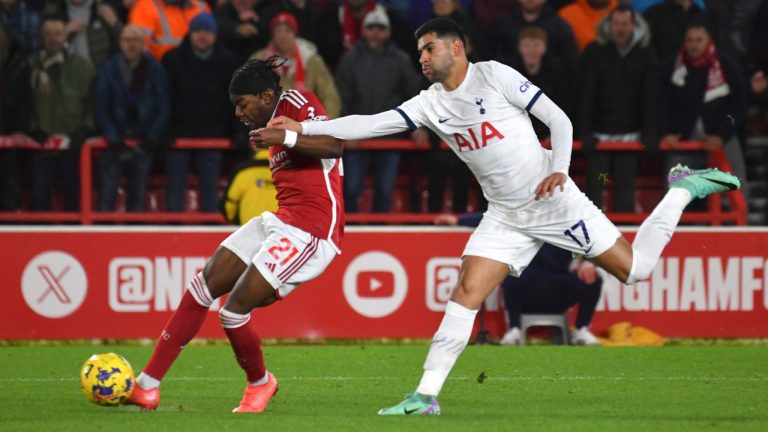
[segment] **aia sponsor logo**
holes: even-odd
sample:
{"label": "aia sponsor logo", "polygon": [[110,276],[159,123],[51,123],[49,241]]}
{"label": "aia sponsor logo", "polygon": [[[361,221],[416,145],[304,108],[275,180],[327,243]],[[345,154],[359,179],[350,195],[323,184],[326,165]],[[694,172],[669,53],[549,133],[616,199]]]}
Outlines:
{"label": "aia sponsor logo", "polygon": [[455,144],[460,152],[473,151],[486,147],[491,140],[496,139],[500,140],[504,139],[504,135],[495,128],[492,123],[485,121],[479,127],[479,131],[476,131],[475,128],[468,128],[465,134],[454,133]]}

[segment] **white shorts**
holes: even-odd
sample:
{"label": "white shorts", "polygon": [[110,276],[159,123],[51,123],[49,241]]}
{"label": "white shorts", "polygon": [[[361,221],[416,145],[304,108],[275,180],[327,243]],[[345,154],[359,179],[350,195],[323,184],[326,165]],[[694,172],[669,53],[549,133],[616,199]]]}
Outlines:
{"label": "white shorts", "polygon": [[616,227],[578,188],[569,177],[564,191],[557,190],[552,197],[544,198],[518,210],[507,210],[491,203],[481,222],[470,238],[463,252],[463,256],[479,256],[508,264],[512,275],[518,277],[528,265],[544,242],[590,258],[598,256],[613,246],[621,234]]}
{"label": "white shorts", "polygon": [[294,290],[299,284],[313,279],[321,274],[336,256],[335,249],[329,240],[320,239],[300,229],[284,223],[271,212],[264,212],[261,216],[253,218],[224,240],[221,245],[231,251],[247,264],[252,263],[275,289],[279,297],[284,297]]}

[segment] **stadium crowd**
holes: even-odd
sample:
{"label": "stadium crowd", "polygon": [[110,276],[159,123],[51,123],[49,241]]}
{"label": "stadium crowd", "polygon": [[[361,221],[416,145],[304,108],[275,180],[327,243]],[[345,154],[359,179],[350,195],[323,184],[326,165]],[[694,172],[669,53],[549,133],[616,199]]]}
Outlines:
{"label": "stadium crowd", "polygon": [[[496,60],[516,68],[561,106],[575,124],[575,138],[581,141],[584,177],[579,181],[595,204],[620,212],[636,212],[635,179],[649,159],[667,166],[683,158],[698,166],[706,163],[698,153],[656,155],[660,141],[673,147],[680,141],[701,140],[706,149],[723,149],[736,175],[747,178],[743,149],[747,135],[768,135],[768,0],[471,0],[50,0],[0,0],[0,135],[26,134],[46,150],[0,147],[0,211],[78,209],[78,151],[87,137],[102,136],[109,145],[96,156],[97,210],[145,211],[152,173],[163,179],[163,201],[152,210],[219,212],[223,179],[235,163],[250,159],[245,128],[236,121],[227,91],[231,73],[249,57],[264,58],[276,54],[288,59],[280,69],[282,88],[308,89],[318,95],[330,116],[373,113],[394,108],[429,85],[419,72],[413,29],[433,16],[451,17],[467,32],[470,61]],[[399,178],[407,178],[400,206],[402,210],[463,213],[484,208],[483,200],[468,169],[441,146],[436,136],[418,129],[410,135],[392,137],[411,140],[425,151],[413,152],[356,149],[356,143],[346,144],[344,193],[347,211],[391,212]],[[172,148],[177,138],[224,138],[232,141],[234,150]],[[595,150],[597,142],[640,141],[645,153]],[[623,192],[604,204],[605,172]],[[190,164],[196,175],[197,194],[188,194]],[[121,178],[126,179],[124,204],[118,203]],[[546,141],[547,128],[536,122],[537,134]],[[364,188],[372,190],[370,202],[362,200]]]}

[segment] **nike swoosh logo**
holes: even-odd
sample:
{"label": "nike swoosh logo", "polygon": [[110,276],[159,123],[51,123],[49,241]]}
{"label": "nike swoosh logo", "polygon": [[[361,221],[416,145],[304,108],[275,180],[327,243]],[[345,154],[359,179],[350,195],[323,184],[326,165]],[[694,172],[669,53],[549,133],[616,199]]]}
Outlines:
{"label": "nike swoosh logo", "polygon": [[417,411],[419,409],[417,408],[409,410],[410,409],[404,409],[404,413],[407,415],[409,415]]}
{"label": "nike swoosh logo", "polygon": [[730,190],[736,190],[736,186],[734,184],[708,178],[704,177],[704,179],[716,184],[726,187]]}
{"label": "nike swoosh logo", "polygon": [[594,244],[589,247],[589,248],[584,251],[586,255],[587,254],[591,251],[592,247],[593,248]]}
{"label": "nike swoosh logo", "polygon": [[439,116],[439,123],[441,124],[446,122],[452,118],[448,117],[450,118],[440,118]]}

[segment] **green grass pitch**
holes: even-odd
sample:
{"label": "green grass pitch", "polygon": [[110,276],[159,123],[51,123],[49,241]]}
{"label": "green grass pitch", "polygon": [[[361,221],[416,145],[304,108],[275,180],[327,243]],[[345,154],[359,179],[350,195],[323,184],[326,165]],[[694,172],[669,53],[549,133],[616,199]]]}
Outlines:
{"label": "green grass pitch", "polygon": [[186,349],[163,383],[161,408],[151,414],[128,406],[111,408],[92,405],[80,394],[78,374],[81,365],[93,352],[118,352],[130,360],[137,372],[148,358],[152,348],[141,346],[10,346],[0,347],[0,431],[28,430],[33,431],[195,431],[199,430],[288,431],[426,431],[700,431],[705,430],[768,431],[768,346],[723,347],[597,348],[539,346],[523,347],[471,346],[462,354],[439,399],[444,414],[439,417],[382,418],[376,415],[378,408],[396,403],[417,385],[427,348],[423,345],[387,346],[266,346],[267,367],[276,375],[282,388],[263,414],[233,414],[229,412],[238,403],[245,381],[228,346],[192,346]]}

